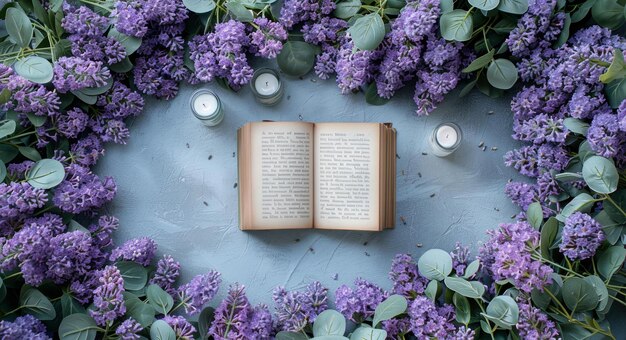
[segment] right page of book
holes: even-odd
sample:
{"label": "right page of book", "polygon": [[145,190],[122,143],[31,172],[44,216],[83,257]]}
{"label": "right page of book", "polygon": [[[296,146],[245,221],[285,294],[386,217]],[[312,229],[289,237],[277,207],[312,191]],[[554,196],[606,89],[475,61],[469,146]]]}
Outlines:
{"label": "right page of book", "polygon": [[367,230],[379,230],[380,224],[379,216],[380,192],[379,184],[380,164],[380,123],[316,123],[314,134],[314,227],[322,229]]}

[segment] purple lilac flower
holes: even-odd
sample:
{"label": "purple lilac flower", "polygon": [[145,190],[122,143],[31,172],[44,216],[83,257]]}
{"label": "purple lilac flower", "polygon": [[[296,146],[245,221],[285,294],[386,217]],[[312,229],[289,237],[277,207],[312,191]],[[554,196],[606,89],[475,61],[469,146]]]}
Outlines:
{"label": "purple lilac flower", "polygon": [[626,100],[624,100],[619,106],[617,111],[617,115],[618,125],[621,131],[626,133]]}
{"label": "purple lilac flower", "polygon": [[331,46],[324,46],[322,49],[322,53],[318,54],[316,58],[316,62],[314,68],[316,75],[321,79],[328,79],[335,71],[337,54],[338,50]]}
{"label": "purple lilac flower", "polygon": [[251,332],[254,339],[271,339],[273,325],[271,313],[266,305],[261,304],[254,307],[249,323]]}
{"label": "purple lilac flower", "polygon": [[94,319],[98,325],[103,326],[111,325],[113,321],[124,314],[126,310],[122,293],[124,292],[123,279],[117,267],[110,265],[104,268],[100,274],[99,283],[93,294],[93,304],[94,308],[89,310],[89,313]]}
{"label": "purple lilac flower", "polygon": [[77,164],[72,164],[66,168],[67,177],[56,189],[53,201],[55,205],[65,212],[75,213],[83,213],[102,206],[103,204],[112,200],[115,195],[117,189],[115,183],[111,177],[106,177],[102,180],[88,169]]}
{"label": "purple lilac flower", "polygon": [[104,155],[104,149],[101,142],[100,138],[94,134],[90,134],[85,137],[79,140],[72,144],[70,148],[70,152],[74,161],[80,165],[86,167],[90,166],[95,165],[100,156]]}
{"label": "purple lilac flower", "polygon": [[133,91],[124,84],[118,81],[115,81],[111,89],[104,94],[99,96],[96,104],[103,109],[103,114],[106,118],[121,119],[138,115],[143,111],[144,103],[143,97],[137,92]]}
{"label": "purple lilac flower", "polygon": [[304,328],[307,324],[312,324],[320,313],[328,308],[328,289],[324,287],[317,281],[313,281],[302,291],[287,291],[282,287],[277,287],[273,293],[273,298],[275,305],[278,328],[285,331],[293,331],[297,332]]}
{"label": "purple lilac flower", "polygon": [[382,322],[382,327],[387,333],[387,338],[395,340],[403,340],[405,339],[404,335],[410,332],[411,326],[410,318],[406,317],[402,318],[395,318],[387,320]]}
{"label": "purple lilac flower", "polygon": [[337,310],[343,314],[347,318],[357,323],[367,319],[373,316],[375,308],[383,301],[387,298],[388,294],[380,287],[361,278],[357,278],[354,283],[355,288],[353,289],[345,285],[340,286],[335,293],[336,298],[335,303]]}
{"label": "purple lilac flower", "polygon": [[110,71],[101,62],[83,59],[76,57],[61,57],[56,61],[54,68],[54,74],[53,83],[56,89],[62,93],[93,87],[99,87],[105,85],[107,80],[111,77]]}
{"label": "purple lilac flower", "polygon": [[456,242],[455,247],[450,253],[453,260],[453,266],[455,273],[459,276],[463,276],[468,263],[469,255],[470,254],[469,247],[463,246],[461,242]]}
{"label": "purple lilac flower", "polygon": [[159,98],[170,99],[174,97],[178,91],[178,82],[188,77],[188,72],[184,65],[183,55],[167,51],[159,48],[146,56],[137,58],[135,67],[133,71],[135,85],[142,93],[155,96]]}
{"label": "purple lilac flower", "polygon": [[549,116],[546,114],[540,114],[528,120],[521,121],[519,125],[514,126],[515,133],[514,138],[524,141],[540,144],[547,142],[560,143],[564,142],[568,132],[567,128],[563,125],[563,119]]}
{"label": "purple lilac flower", "polygon": [[89,120],[89,125],[93,131],[99,135],[100,139],[104,142],[113,142],[119,144],[126,144],[126,141],[130,135],[130,132],[126,125],[122,120],[114,119],[109,119],[98,118]]}
{"label": "purple lilac flower", "polygon": [[27,315],[17,317],[13,322],[5,320],[0,321],[0,338],[7,340],[19,340],[23,339],[38,340],[46,340],[53,339],[47,335],[46,328],[43,323],[31,315],[27,314]]}
{"label": "purple lilac flower", "polygon": [[50,239],[50,248],[46,264],[48,268],[47,275],[52,281],[58,284],[64,283],[77,276],[81,276],[87,274],[91,268],[91,263],[94,250],[91,235],[82,231],[74,231],[57,235]]}
{"label": "purple lilac flower", "polygon": [[567,104],[567,107],[569,115],[574,118],[583,119],[591,118],[596,110],[600,108],[606,101],[604,95],[596,89],[591,89],[587,84],[576,88],[570,100]]}
{"label": "purple lilac flower", "polygon": [[472,329],[464,325],[459,327],[457,331],[451,338],[451,340],[474,340],[475,338],[475,331]]}
{"label": "purple lilac flower", "polygon": [[101,62],[107,64],[114,64],[123,60],[127,55],[125,47],[116,39],[104,36],[86,37],[78,34],[74,34],[67,37],[67,39],[71,42],[71,51],[73,56],[81,59]]}
{"label": "purple lilac flower", "polygon": [[85,37],[90,37],[103,36],[108,26],[108,19],[94,12],[86,6],[80,6],[78,7],[70,6],[65,3],[63,8],[64,16],[62,22],[62,26],[65,31],[70,34],[76,34]]}
{"label": "purple lilac flower", "polygon": [[88,229],[91,233],[95,243],[100,248],[105,248],[113,244],[111,236],[114,231],[118,229],[119,225],[119,221],[116,217],[104,215],[99,217],[97,223],[90,225]]}
{"label": "purple lilac flower", "polygon": [[124,34],[140,38],[146,34],[148,30],[147,22],[142,13],[141,4],[139,1],[117,1],[114,9],[111,14],[111,16],[116,18],[115,26],[118,31]]}
{"label": "purple lilac flower", "polygon": [[414,298],[415,296],[423,294],[428,281],[428,280],[420,275],[418,271],[417,266],[412,257],[408,254],[397,254],[392,261],[391,269],[389,273],[389,278],[393,283],[392,293],[402,295],[408,298]]}
{"label": "purple lilac flower", "polygon": [[194,334],[196,330],[184,317],[180,316],[171,316],[167,315],[163,319],[166,323],[171,326],[174,331],[176,335],[176,339],[185,340],[194,340]]}
{"label": "purple lilac flower", "polygon": [[26,174],[35,163],[35,162],[28,160],[18,163],[11,163],[7,165],[7,173],[8,177],[15,181],[20,180],[24,180]]}
{"label": "purple lilac flower", "polygon": [[157,247],[155,241],[147,237],[142,237],[140,238],[132,239],[127,241],[121,246],[114,249],[111,253],[109,260],[112,261],[118,261],[122,260],[135,262],[144,266],[148,266],[154,257]]}
{"label": "purple lilac flower", "polygon": [[81,132],[85,130],[89,117],[84,111],[79,108],[73,108],[62,113],[57,117],[56,126],[58,132],[66,137],[71,138],[76,138]]}
{"label": "purple lilac flower", "polygon": [[336,7],[335,2],[331,0],[286,0],[281,9],[280,16],[280,21],[287,29],[291,29],[294,25],[305,22],[318,22],[325,16],[329,15]]}
{"label": "purple lilac flower", "polygon": [[0,183],[0,217],[5,218],[13,218],[23,214],[30,214],[39,208],[43,207],[48,200],[48,196],[45,190],[41,189],[35,188],[26,182],[11,182],[8,184],[4,183]]}
{"label": "purple lilac flower", "polygon": [[342,33],[347,27],[347,22],[343,19],[327,17],[323,17],[318,21],[306,23],[302,28],[303,37],[306,42],[317,45],[326,45],[324,44],[333,45],[342,37]]}
{"label": "purple lilac flower", "polygon": [[557,146],[550,144],[543,144],[538,148],[537,153],[537,165],[542,168],[549,170],[561,171],[566,168],[570,160],[566,150],[561,146]]}
{"label": "purple lilac flower", "polygon": [[375,51],[362,50],[354,51],[354,44],[351,38],[347,37],[342,44],[338,51],[336,65],[335,69],[337,74],[337,84],[343,94],[347,94],[357,90],[373,79],[374,64],[372,60],[376,55]]}
{"label": "purple lilac flower", "polygon": [[[408,306],[408,314],[410,318],[410,326],[413,333],[418,339],[439,338],[446,338],[446,335],[454,331],[455,327],[449,320],[448,310],[441,308],[439,310],[431,300],[424,296],[419,296]],[[452,316],[454,313],[452,309]]]}
{"label": "purple lilac flower", "polygon": [[497,230],[489,230],[490,239],[480,247],[478,256],[483,267],[495,280],[510,279],[516,287],[522,291],[529,293],[534,289],[542,290],[547,285],[551,283],[551,275],[553,270],[539,260],[533,258],[531,249],[537,249],[539,242],[539,232],[533,229],[527,221],[520,221],[513,223],[501,224]]}
{"label": "purple lilac flower", "polygon": [[622,153],[626,152],[626,134],[622,131],[620,131],[616,114],[599,114],[594,117],[589,128],[587,135],[587,139],[592,150],[600,156],[610,158]]}
{"label": "purple lilac flower", "polygon": [[248,29],[249,33],[249,52],[264,58],[276,58],[287,38],[287,32],[281,24],[277,22],[273,22],[265,18],[256,18]]}
{"label": "purple lilac flower", "polygon": [[511,199],[513,203],[521,207],[523,211],[527,210],[529,205],[537,200],[537,190],[536,186],[528,183],[518,182],[508,182],[505,187],[505,194]]}
{"label": "purple lilac flower", "polygon": [[247,339],[252,337],[249,320],[251,311],[250,305],[246,296],[244,286],[239,285],[235,285],[231,287],[227,296],[216,309],[214,315],[214,319],[209,330],[209,335],[217,340],[230,339]]}
{"label": "purple lilac flower", "polygon": [[73,280],[69,287],[72,297],[82,304],[85,305],[89,304],[92,300],[95,289],[100,285],[99,279],[101,274],[100,270],[93,270],[90,274],[86,275],[82,278]]}
{"label": "purple lilac flower", "polygon": [[198,313],[202,310],[203,306],[213,298],[217,292],[221,283],[220,274],[215,271],[211,271],[206,274],[196,276],[188,283],[179,287],[178,291],[179,297],[185,308],[186,314],[193,315]]}
{"label": "purple lilac flower", "polygon": [[12,92],[11,100],[7,103],[0,106],[4,110],[13,110],[20,113],[32,113],[38,116],[57,116],[61,102],[56,90],[47,90],[45,86],[31,82],[20,76],[13,73],[3,65],[0,68],[0,72],[9,74],[6,84],[0,84],[0,90],[5,88]]}
{"label": "purple lilac flower", "polygon": [[550,172],[545,172],[538,177],[536,186],[538,198],[540,202],[545,204],[549,202],[551,196],[558,196],[562,191],[558,183]]}
{"label": "purple lilac flower", "polygon": [[533,307],[530,301],[518,301],[519,311],[519,318],[518,322],[515,326],[519,333],[519,336],[523,339],[552,340],[560,339],[559,332],[555,322],[549,319],[547,315],[537,308]]}
{"label": "purple lilac flower", "polygon": [[575,212],[566,219],[562,234],[562,240],[559,246],[560,251],[571,260],[584,260],[592,257],[605,238],[601,225],[589,215],[581,212]]}
{"label": "purple lilac flower", "polygon": [[138,340],[142,338],[138,333],[142,331],[143,327],[136,321],[132,317],[125,320],[116,328],[115,333],[121,340]]}
{"label": "purple lilac flower", "polygon": [[531,0],[529,3],[529,9],[519,20],[516,28],[510,34],[506,41],[510,50],[514,56],[519,57],[527,56],[535,49],[549,47],[552,43],[559,35],[564,23],[564,17],[563,13],[553,14],[557,1],[555,0]]}
{"label": "purple lilac flower", "polygon": [[173,286],[176,281],[180,275],[180,263],[174,260],[172,256],[168,255],[164,255],[162,259],[157,262],[157,267],[153,277],[150,282],[153,284],[156,284],[166,291],[172,295],[174,295],[176,291]]}
{"label": "purple lilac flower", "polygon": [[530,146],[524,146],[518,149],[512,150],[507,152],[504,157],[506,166],[512,167],[517,170],[520,174],[531,177],[537,177],[539,173],[538,164],[538,148],[535,144]]}

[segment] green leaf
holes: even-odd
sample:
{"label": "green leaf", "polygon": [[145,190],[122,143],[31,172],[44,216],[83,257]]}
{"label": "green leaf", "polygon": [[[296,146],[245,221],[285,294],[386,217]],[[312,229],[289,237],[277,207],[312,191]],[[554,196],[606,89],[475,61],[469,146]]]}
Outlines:
{"label": "green leaf", "polygon": [[51,81],[53,77],[53,67],[51,63],[47,60],[43,58],[36,56],[32,55],[22,59],[18,60],[14,65],[16,73],[25,78],[31,81],[36,83],[43,84],[47,83]]}
{"label": "green leaf", "polygon": [[35,148],[23,146],[18,146],[18,151],[25,157],[33,161],[37,161],[41,160],[41,156],[37,150]]}
{"label": "green leaf", "polygon": [[509,296],[501,295],[502,296],[497,296],[489,302],[485,313],[480,313],[492,322],[504,329],[510,329],[518,322],[519,316],[519,308],[516,302]]}
{"label": "green leaf", "polygon": [[5,298],[7,294],[7,289],[2,278],[0,278],[0,302],[4,301]]}
{"label": "green leaf", "polygon": [[361,0],[348,0],[346,1],[342,1],[336,4],[336,8],[334,12],[335,17],[343,19],[349,19],[355,15],[360,9],[361,5]]}
{"label": "green leaf", "polygon": [[596,307],[597,310],[600,311],[604,310],[607,307],[609,298],[607,287],[600,277],[595,275],[591,275],[583,278],[588,283],[592,286],[595,291],[599,301]]}
{"label": "green leaf", "polygon": [[477,299],[481,298],[485,291],[483,284],[477,281],[468,281],[462,278],[456,277],[446,277],[444,281],[447,288],[466,297]]}
{"label": "green leaf", "polygon": [[62,320],[58,330],[58,335],[61,340],[92,340],[96,338],[98,327],[93,318],[86,314],[82,313],[76,313],[66,317]]}
{"label": "green leaf", "polygon": [[151,340],[175,340],[177,339],[176,335],[174,331],[165,321],[161,320],[155,320],[150,327],[150,336]]}
{"label": "green leaf", "polygon": [[594,288],[590,283],[581,278],[575,277],[565,279],[562,289],[563,300],[566,306],[573,312],[583,312],[595,309],[598,304],[599,300]]}
{"label": "green leaf", "polygon": [[0,144],[0,160],[4,162],[5,163],[7,163],[14,159],[19,153],[19,152],[16,147],[12,145],[4,144]]}
{"label": "green leaf", "polygon": [[238,1],[229,1],[225,4],[230,14],[234,16],[238,21],[245,22],[252,22],[254,18],[253,14],[241,3]]}
{"label": "green leaf", "polygon": [[61,297],[61,310],[63,317],[66,317],[73,314],[78,313],[85,313],[85,309],[68,293],[64,293]]}
{"label": "green leaf", "polygon": [[542,256],[547,259],[552,259],[551,255],[550,248],[556,238],[557,233],[558,235],[559,224],[557,219],[551,216],[543,225],[541,229],[540,244],[540,248]]}
{"label": "green leaf", "polygon": [[606,158],[599,156],[592,156],[583,163],[582,173],[583,177],[588,186],[594,191],[598,193],[608,194],[617,190],[619,180],[619,176],[616,168],[612,161]]}
{"label": "green leaf", "polygon": [[481,69],[489,64],[493,59],[494,53],[495,55],[495,50],[491,49],[488,53],[477,58],[470,63],[466,68],[461,71],[464,73],[469,73]]}
{"label": "green leaf", "polygon": [[163,314],[167,314],[173,308],[174,302],[172,297],[160,287],[155,284],[150,284],[146,289],[146,295],[149,301],[150,305],[153,306],[157,313]]}
{"label": "green leaf", "polygon": [[[142,39],[135,37],[129,36],[125,34],[119,32],[115,27],[111,27],[107,35],[108,37],[116,40],[125,48],[127,56],[133,54],[141,45]],[[205,0],[203,1],[209,1]]]}
{"label": "green leaf", "polygon": [[576,181],[582,179],[582,175],[578,173],[566,172],[563,173],[555,174],[554,177],[557,180],[563,182],[567,182]]}
{"label": "green leaf", "polygon": [[49,189],[54,187],[61,183],[65,176],[65,170],[63,166],[59,161],[52,159],[43,159],[36,162],[26,174],[26,179],[33,187],[43,189]]}
{"label": "green leaf", "polygon": [[340,313],[336,311],[332,310],[326,310],[317,316],[313,325],[313,335],[316,337],[332,335],[344,336],[343,335],[345,332],[346,326],[346,322],[344,316]]}
{"label": "green leaf", "polygon": [[607,200],[603,201],[603,205],[604,211],[608,214],[611,219],[617,223],[622,224],[626,224],[626,189],[622,189],[610,195],[611,200]]}
{"label": "green leaf", "polygon": [[374,50],[380,45],[385,35],[385,28],[382,19],[378,13],[372,13],[357,19],[353,25],[348,30],[348,32],[351,36],[356,47],[361,50]]}
{"label": "green leaf", "polygon": [[53,305],[47,297],[37,289],[23,285],[19,299],[19,305],[24,313],[31,314],[41,321],[53,320],[56,316],[56,312]]}
{"label": "green leaf", "polygon": [[469,279],[478,272],[478,271],[480,267],[480,260],[477,259],[473,261],[466,267],[465,272],[463,276],[465,279]]}
{"label": "green leaf", "polygon": [[63,56],[68,56],[71,52],[71,43],[69,40],[65,39],[60,39],[54,46],[53,53],[55,58],[57,59]]}
{"label": "green leaf", "polygon": [[576,23],[584,19],[587,15],[594,4],[595,4],[596,0],[587,0],[571,15],[571,19],[572,23]]}
{"label": "green leaf", "polygon": [[198,331],[201,339],[207,339],[208,337],[207,335],[214,318],[214,314],[215,310],[211,307],[207,307],[203,309],[198,318]]}
{"label": "green leaf", "polygon": [[2,105],[8,103],[11,99],[12,95],[11,91],[7,88],[4,88],[1,92],[0,90],[0,105]]}
{"label": "green leaf", "polygon": [[619,245],[620,246],[612,246],[603,251],[597,258],[597,270],[608,282],[615,272],[621,268],[626,258],[626,250],[623,246]]}
{"label": "green leaf", "polygon": [[570,27],[572,22],[571,17],[569,13],[566,13],[563,25],[563,27],[559,36],[553,46],[556,48],[559,48],[564,45],[567,41],[569,37],[570,33]]}
{"label": "green leaf", "polygon": [[543,211],[540,203],[538,202],[533,202],[533,203],[529,205],[526,214],[527,221],[536,229],[539,230],[543,221]]}
{"label": "green leaf", "polygon": [[289,41],[284,44],[282,49],[277,58],[277,62],[282,71],[291,76],[302,76],[308,73],[313,68],[315,61],[315,52],[312,46],[306,42],[298,41]]}
{"label": "green leaf", "polygon": [[0,182],[3,182],[6,177],[7,173],[7,171],[6,166],[4,162],[0,160]]}
{"label": "green leaf", "polygon": [[372,326],[375,327],[381,322],[391,319],[405,312],[407,308],[407,301],[405,297],[400,295],[391,295],[376,307],[373,319]]}
{"label": "green leaf", "polygon": [[447,13],[453,11],[454,9],[454,1],[452,0],[441,0],[440,2],[441,14]]}
{"label": "green leaf", "polygon": [[113,83],[113,78],[109,78],[106,83],[105,85],[98,87],[85,88],[78,90],[78,91],[84,95],[91,96],[96,96],[102,94],[106,92],[112,87]]}
{"label": "green leaf", "polygon": [[212,11],[216,6],[216,4],[214,0],[183,0],[183,4],[184,4],[186,8],[193,12],[198,13],[207,13]]}
{"label": "green leaf", "polygon": [[50,27],[50,22],[48,14],[46,10],[43,6],[41,2],[38,0],[32,0],[33,11],[35,14],[36,18],[46,25]]}
{"label": "green leaf", "polygon": [[469,3],[473,6],[479,9],[487,11],[491,10],[495,8],[499,5],[500,1],[501,0],[469,0]]}
{"label": "green leaf", "polygon": [[514,14],[524,14],[528,9],[528,0],[501,0],[497,8],[499,11]]}
{"label": "green leaf", "polygon": [[556,217],[556,219],[562,222],[573,213],[579,211],[585,212],[589,212],[592,205],[595,201],[593,197],[586,193],[581,193],[575,197],[568,203]]}
{"label": "green leaf", "polygon": [[138,297],[133,294],[128,292],[124,292],[123,295],[124,295],[126,310],[126,315],[136,320],[142,327],[146,328],[154,322],[155,318],[155,309],[149,304],[140,300]]}
{"label": "green leaf", "polygon": [[33,35],[33,27],[31,21],[23,10],[18,7],[7,8],[5,22],[5,26],[8,34],[13,41],[20,47],[24,48],[28,47]]}
{"label": "green leaf", "polygon": [[44,125],[47,120],[47,116],[39,116],[29,112],[29,113],[26,114],[28,119],[34,127],[40,127]]}
{"label": "green leaf", "polygon": [[578,156],[579,160],[583,162],[590,157],[595,155],[595,153],[591,148],[587,140],[585,140],[579,144]]}
{"label": "green leaf", "polygon": [[115,64],[111,65],[109,67],[111,71],[118,73],[126,73],[133,69],[133,65],[132,63],[128,57],[125,57],[123,60]]}
{"label": "green leaf", "polygon": [[619,107],[620,103],[626,98],[626,78],[618,79],[611,82],[604,87],[604,91],[610,106],[615,109]]}
{"label": "green leaf", "polygon": [[568,117],[569,118],[565,118],[563,122],[565,127],[570,131],[581,135],[586,136],[588,128],[589,128],[589,124],[581,120],[576,118]]}
{"label": "green leaf", "polygon": [[365,93],[365,98],[367,103],[373,105],[377,105],[377,106],[386,104],[389,100],[390,99],[380,97],[377,91],[377,87],[375,82],[373,82],[368,85],[366,90]]}
{"label": "green leaf", "polygon": [[610,29],[616,29],[620,27],[624,24],[625,20],[624,13],[624,6],[619,4],[617,0],[597,0],[591,9],[593,18],[595,22],[602,26],[606,27]]}
{"label": "green leaf", "polygon": [[143,289],[147,282],[148,274],[147,269],[135,262],[129,261],[116,262],[116,266],[119,270],[124,280],[124,288],[127,290],[138,290]]}
{"label": "green leaf", "polygon": [[619,49],[615,48],[614,50],[613,59],[611,63],[604,73],[600,75],[599,80],[603,83],[607,84],[617,79],[621,79],[626,77],[626,65],[624,61],[623,52]]}
{"label": "green leaf", "polygon": [[457,9],[443,14],[440,18],[440,26],[441,34],[446,40],[463,42],[469,40],[473,31],[473,17],[467,11],[460,9]]}
{"label": "green leaf", "polygon": [[469,302],[466,297],[458,293],[454,293],[452,300],[453,303],[456,308],[456,321],[465,325],[469,324],[471,316],[471,307]]}
{"label": "green leaf", "polygon": [[430,280],[434,280],[441,281],[451,273],[452,269],[452,259],[448,252],[446,252],[440,249],[430,249],[421,256],[418,261],[418,269],[421,275]]}
{"label": "green leaf", "polygon": [[276,334],[276,340],[308,340],[309,338],[304,334],[300,332],[293,332],[281,331]]}
{"label": "green leaf", "polygon": [[464,97],[471,92],[472,89],[476,86],[477,80],[473,80],[465,85],[462,89],[459,94],[459,97]]}
{"label": "green leaf", "polygon": [[16,129],[16,122],[13,120],[8,119],[10,120],[4,120],[0,121],[0,139],[4,138],[14,133]]}
{"label": "green leaf", "polygon": [[426,287],[424,293],[428,298],[434,302],[437,298],[441,290],[439,283],[439,281],[435,280],[431,280]]}
{"label": "green leaf", "polygon": [[350,340],[385,340],[387,337],[387,333],[385,330],[372,328],[368,326],[361,326],[354,331],[350,336]]}
{"label": "green leaf", "polygon": [[501,58],[492,61],[489,66],[487,70],[487,78],[490,84],[496,88],[505,90],[511,88],[516,82],[518,78],[518,73],[517,69],[513,63],[507,59]]}

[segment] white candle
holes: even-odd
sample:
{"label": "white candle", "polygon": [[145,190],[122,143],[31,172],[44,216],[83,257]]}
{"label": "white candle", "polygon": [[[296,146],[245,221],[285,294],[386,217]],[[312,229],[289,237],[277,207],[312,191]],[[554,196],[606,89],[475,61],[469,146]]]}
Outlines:
{"label": "white candle", "polygon": [[270,96],[278,92],[279,86],[279,80],[274,74],[270,73],[263,73],[259,74],[255,80],[255,84],[254,85],[257,92],[261,95]]}
{"label": "white candle", "polygon": [[204,117],[208,117],[215,114],[218,108],[218,101],[216,97],[211,93],[202,93],[194,97],[193,104],[192,104],[194,109],[197,114]]}
{"label": "white candle", "polygon": [[454,152],[460,145],[462,138],[462,131],[455,123],[444,123],[437,126],[432,132],[430,140],[430,144],[433,152],[436,156],[443,157],[447,156]]}
{"label": "white candle", "polygon": [[437,129],[436,136],[437,140],[440,145],[445,148],[451,148],[457,143],[458,137],[457,131],[451,126],[447,125],[444,125]]}

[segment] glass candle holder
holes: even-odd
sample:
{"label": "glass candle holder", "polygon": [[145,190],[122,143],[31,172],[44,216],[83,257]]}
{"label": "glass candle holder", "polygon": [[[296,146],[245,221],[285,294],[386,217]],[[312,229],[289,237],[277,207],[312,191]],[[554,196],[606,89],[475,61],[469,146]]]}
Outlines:
{"label": "glass candle holder", "polygon": [[277,71],[269,68],[261,68],[256,70],[250,83],[251,89],[258,101],[263,104],[269,106],[277,104],[281,100],[284,91],[282,82]]}
{"label": "glass candle holder", "polygon": [[450,155],[460,146],[462,139],[462,132],[459,126],[453,123],[449,122],[447,123],[443,123],[437,126],[433,131],[430,138],[430,143],[433,154],[439,157],[444,157]]}
{"label": "glass candle holder", "polygon": [[224,114],[220,98],[213,92],[207,89],[199,89],[193,93],[190,99],[190,103],[191,109],[195,117],[201,121],[205,126],[215,126],[222,122]]}

